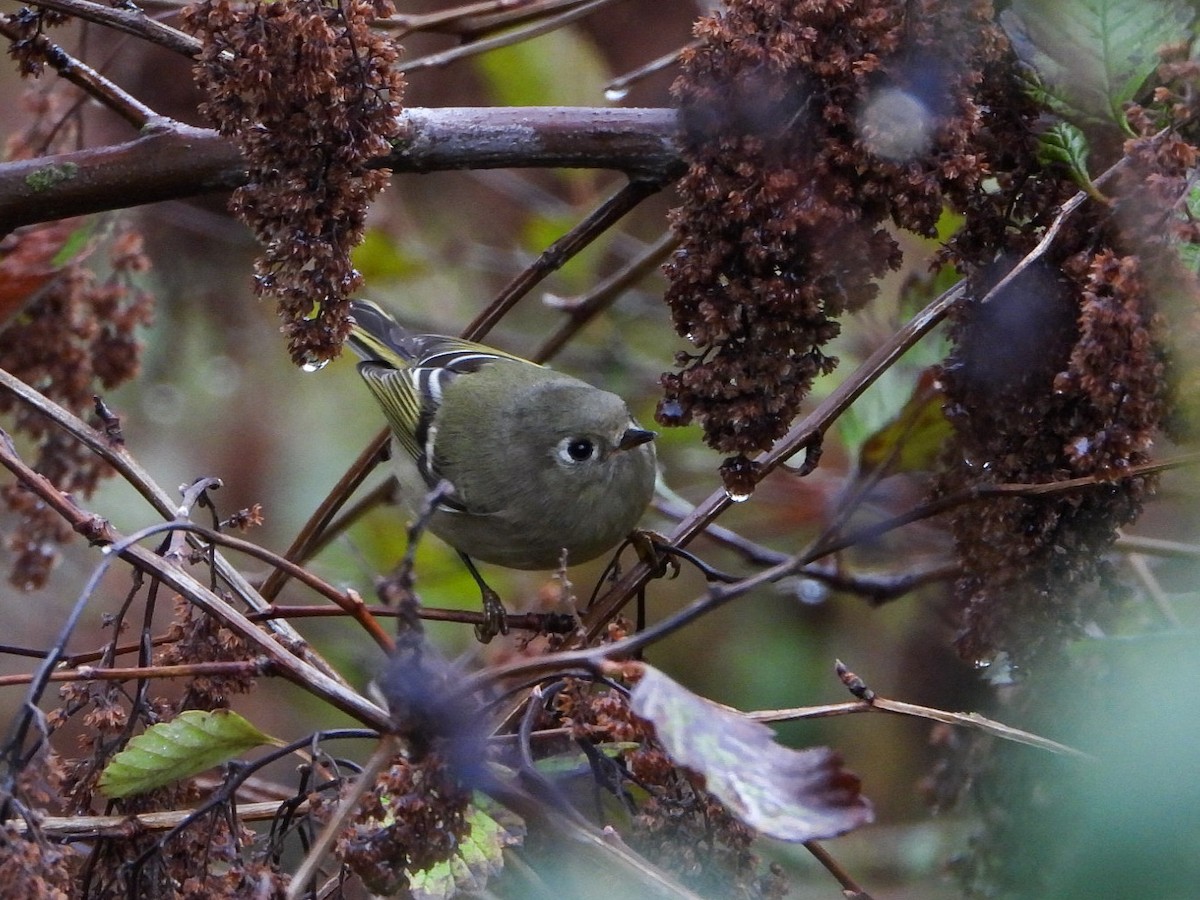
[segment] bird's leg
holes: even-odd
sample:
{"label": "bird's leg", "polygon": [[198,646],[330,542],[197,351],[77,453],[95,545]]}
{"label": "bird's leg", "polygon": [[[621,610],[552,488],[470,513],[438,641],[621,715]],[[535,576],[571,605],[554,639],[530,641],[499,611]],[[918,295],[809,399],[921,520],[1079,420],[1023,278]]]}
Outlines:
{"label": "bird's leg", "polygon": [[508,634],[509,630],[505,608],[498,594],[486,583],[470,558],[464,553],[459,552],[460,556],[481,591],[484,621],[474,627],[476,638],[482,643],[488,643],[498,634]]}
{"label": "bird's leg", "polygon": [[666,577],[669,567],[671,579],[677,577],[680,571],[680,565],[677,559],[672,555],[674,550],[666,536],[650,530],[635,529],[628,538],[640,561],[651,569],[654,578]]}

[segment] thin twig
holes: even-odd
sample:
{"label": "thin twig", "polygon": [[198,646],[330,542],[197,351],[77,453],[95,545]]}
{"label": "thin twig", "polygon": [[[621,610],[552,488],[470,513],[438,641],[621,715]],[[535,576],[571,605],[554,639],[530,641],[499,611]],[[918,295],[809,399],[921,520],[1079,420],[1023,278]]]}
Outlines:
{"label": "thin twig", "polygon": [[662,189],[664,181],[660,179],[633,178],[562,237],[549,246],[539,257],[501,291],[497,296],[464,330],[463,337],[472,340],[482,340],[487,334],[514,305],[540,282],[562,266],[644,200]]}
{"label": "thin twig", "polygon": [[581,328],[618,298],[630,287],[652,272],[678,243],[678,237],[669,230],[654,243],[616,272],[595,286],[586,294],[581,297],[547,303],[553,308],[565,311],[569,318],[541,347],[532,358],[535,362],[543,362],[554,357]]}
{"label": "thin twig", "polygon": [[135,7],[114,7],[84,0],[30,0],[31,5],[56,11],[137,37],[189,58],[195,57],[204,48],[201,41],[177,29],[162,24]]}
{"label": "thin twig", "polygon": [[1130,553],[1126,555],[1126,560],[1143,589],[1168,624],[1175,628],[1180,628],[1184,625],[1182,619],[1151,569],[1145,555],[1138,553]]}
{"label": "thin twig", "polygon": [[350,791],[340,800],[337,808],[323,827],[321,832],[290,881],[286,896],[288,900],[295,900],[306,895],[319,867],[367,790],[373,787],[379,775],[400,751],[399,741],[394,735],[384,734],[364,769],[356,777]]}
{"label": "thin twig", "polygon": [[623,75],[613,79],[605,85],[604,92],[606,97],[613,99],[619,99],[625,95],[633,84],[679,61],[684,52],[690,49],[698,49],[701,45],[701,41],[697,39],[690,42],[679,48],[662,55]]}
{"label": "thin twig", "polygon": [[[110,548],[76,603],[80,613],[99,578],[115,558],[121,558],[149,575],[158,579],[228,627],[249,645],[250,650],[268,658],[282,676],[367,725],[381,729],[388,729],[390,720],[385,712],[337,679],[291,652],[252,623],[238,610],[182,569],[135,542],[181,526],[175,522],[166,522],[146,528],[127,537],[121,536],[103,519],[80,508],[45,478],[28,467],[15,453],[7,436],[0,432],[0,462],[29,490],[54,509],[74,528],[97,542],[110,544]],[[44,666],[48,672],[63,654],[60,647],[47,656]]]}
{"label": "thin twig", "polygon": [[842,887],[845,900],[872,900],[869,894],[864,891],[851,876],[819,842],[814,840],[805,842],[803,846],[832,874]]}
{"label": "thin twig", "polygon": [[[145,832],[161,831],[173,828],[193,815],[192,809],[141,813],[123,813],[119,815],[38,816],[38,829],[40,833],[65,841],[82,839],[127,838],[132,827]],[[280,806],[278,801],[236,804],[235,811],[240,822],[270,822],[278,815]],[[20,835],[28,831],[23,821],[10,819],[4,824]],[[302,801],[298,811],[307,810],[307,801]]]}
{"label": "thin twig", "polygon": [[[136,679],[165,678],[187,678],[217,675],[239,678],[251,678],[270,674],[270,664],[265,658],[254,660],[206,662],[174,665],[111,667],[84,666],[74,669],[57,669],[50,673],[46,680],[50,682],[126,681]],[[0,676],[0,688],[23,684],[30,684],[36,676],[32,672],[14,675]]]}
{"label": "thin twig", "polygon": [[[338,514],[315,534],[313,540],[302,548],[303,554],[296,557],[293,561],[302,565],[317,556],[339,536],[345,533],[356,523],[378,506],[392,504],[398,501],[399,486],[394,476],[389,476]],[[390,433],[381,433],[380,437],[386,436]]]}
{"label": "thin twig", "polygon": [[373,21],[371,26],[383,30],[399,28],[404,35],[420,31],[453,34],[468,40],[501,28],[509,28],[529,20],[544,18],[559,9],[576,7],[587,0],[523,0],[515,3],[511,0],[486,0],[443,10],[421,14],[399,14]]}
{"label": "thin twig", "polygon": [[[23,404],[39,413],[58,426],[109,464],[127,482],[166,520],[175,519],[179,504],[158,485],[123,445],[117,445],[66,409],[48,398],[4,369],[0,369],[0,389],[5,389]],[[214,560],[216,573],[234,592],[240,600],[252,609],[264,609],[267,604],[237,569],[218,554]],[[339,677],[331,666],[308,648],[302,636],[287,622],[276,622],[268,626],[329,677]]]}
{"label": "thin twig", "polygon": [[1136,535],[1120,534],[1115,543],[1115,549],[1123,552],[1134,553],[1172,558],[1195,559],[1200,558],[1200,545],[1193,543],[1182,542]]}
{"label": "thin twig", "polygon": [[[322,501],[300,530],[285,554],[285,559],[301,564],[312,558],[316,548],[325,545],[332,537],[329,526],[341,508],[384,456],[390,439],[390,430],[385,428],[374,437],[369,445],[363,450]],[[275,569],[264,584],[260,593],[268,603],[276,598],[291,575],[283,567]]]}
{"label": "thin twig", "polygon": [[[170,121],[105,77],[52,42],[42,33],[33,38],[39,57],[52,67],[59,76],[80,88],[84,92],[112,110],[136,129],[141,129],[155,121],[166,123]],[[0,14],[0,34],[12,41],[20,40],[21,34],[10,16]]]}
{"label": "thin twig", "polygon": [[[576,624],[574,618],[568,614],[556,613],[508,613],[506,620],[511,629],[529,631],[541,634],[565,634],[573,630]],[[247,618],[252,621],[261,621],[271,618],[299,619],[310,618],[342,617],[348,615],[347,610],[340,605],[288,605],[274,604],[265,611],[248,614]],[[416,612],[419,618],[426,621],[454,622],[458,624],[481,625],[485,623],[484,614],[478,611],[421,606]],[[376,618],[391,618],[409,615],[408,611],[392,606],[366,605],[363,610]]]}
{"label": "thin twig", "polygon": [[441,67],[461,59],[525,41],[561,28],[596,11],[614,0],[592,0],[575,9],[545,18],[529,26],[512,30],[492,37],[471,42],[449,50],[398,63],[397,68],[406,72],[427,68]]}

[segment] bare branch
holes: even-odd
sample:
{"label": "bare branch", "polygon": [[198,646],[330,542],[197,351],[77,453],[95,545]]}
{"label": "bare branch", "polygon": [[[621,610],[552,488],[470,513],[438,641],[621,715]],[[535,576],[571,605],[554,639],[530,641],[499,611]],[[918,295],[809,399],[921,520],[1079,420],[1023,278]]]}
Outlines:
{"label": "bare branch", "polygon": [[[59,76],[70,82],[111,109],[136,128],[142,128],[158,117],[155,111],[86,64],[68,54],[60,47],[47,39],[42,33],[33,38],[38,53],[53,67]],[[20,32],[10,16],[0,14],[0,34],[12,41],[20,39]]]}
{"label": "bare branch", "polygon": [[201,51],[202,45],[199,40],[179,30],[158,22],[134,6],[111,6],[86,0],[32,0],[34,6],[55,11],[101,25],[137,37],[189,58],[193,57]]}
{"label": "bare branch", "polygon": [[[404,139],[389,156],[377,160],[377,166],[401,173],[515,167],[542,168],[607,168],[650,180],[670,180],[682,166],[674,136],[677,128],[675,110],[550,107],[407,109],[403,122]],[[211,131],[157,119],[150,122],[138,139],[126,143],[29,160],[0,164],[0,235],[22,225],[229,190],[248,182],[247,168],[234,142]]]}

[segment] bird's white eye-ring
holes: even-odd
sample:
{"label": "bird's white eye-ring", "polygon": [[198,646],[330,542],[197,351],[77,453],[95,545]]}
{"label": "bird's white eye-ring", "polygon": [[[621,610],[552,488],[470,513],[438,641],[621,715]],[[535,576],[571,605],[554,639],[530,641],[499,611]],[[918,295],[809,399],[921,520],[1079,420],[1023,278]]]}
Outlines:
{"label": "bird's white eye-ring", "polygon": [[557,452],[560,459],[569,464],[576,464],[584,462],[596,456],[596,447],[593,441],[587,437],[573,436],[562,439],[558,445]]}

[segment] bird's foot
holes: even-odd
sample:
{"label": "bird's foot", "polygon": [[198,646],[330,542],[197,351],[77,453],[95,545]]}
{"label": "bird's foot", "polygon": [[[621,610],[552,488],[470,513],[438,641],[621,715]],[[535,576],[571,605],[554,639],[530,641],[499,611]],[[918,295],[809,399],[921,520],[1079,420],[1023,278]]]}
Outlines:
{"label": "bird's foot", "polygon": [[488,643],[498,634],[507,635],[509,631],[506,610],[498,594],[489,587],[483,587],[482,598],[484,620],[475,626],[475,636],[480,643]]}

